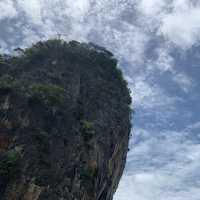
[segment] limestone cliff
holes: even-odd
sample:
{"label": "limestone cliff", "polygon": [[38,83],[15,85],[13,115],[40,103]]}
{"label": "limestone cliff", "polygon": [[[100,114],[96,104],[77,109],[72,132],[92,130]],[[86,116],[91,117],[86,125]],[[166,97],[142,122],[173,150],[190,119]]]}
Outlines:
{"label": "limestone cliff", "polygon": [[104,48],[91,44],[79,43],[75,41],[67,42],[60,40],[49,40],[45,42],[39,42],[30,48],[20,51],[17,56],[0,56],[0,195],[0,200],[112,200],[117,187],[125,165],[130,129],[130,106],[131,100],[126,82],[123,78],[120,70],[116,67],[117,63],[112,54]]}

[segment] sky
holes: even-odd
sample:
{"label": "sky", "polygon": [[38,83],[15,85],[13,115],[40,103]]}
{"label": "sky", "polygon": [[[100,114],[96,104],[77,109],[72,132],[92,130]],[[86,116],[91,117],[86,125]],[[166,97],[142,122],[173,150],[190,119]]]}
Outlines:
{"label": "sky", "polygon": [[93,42],[105,47],[114,53],[119,62],[119,66],[122,70],[132,92],[134,115],[132,121],[133,127],[126,167],[118,189],[113,200],[199,200],[200,194],[200,92],[200,1],[194,0],[86,0],[0,0],[0,52],[10,53],[16,47],[26,47],[37,41],[55,37],[60,33],[65,40],[76,40],[84,42]]}

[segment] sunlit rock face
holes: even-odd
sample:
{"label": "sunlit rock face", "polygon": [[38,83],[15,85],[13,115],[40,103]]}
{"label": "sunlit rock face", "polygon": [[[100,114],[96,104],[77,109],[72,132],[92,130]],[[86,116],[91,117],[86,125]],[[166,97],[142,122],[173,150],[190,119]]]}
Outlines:
{"label": "sunlit rock face", "polygon": [[39,42],[28,49],[17,49],[17,56],[0,55],[0,194],[0,200],[112,200],[117,187],[125,165],[130,129],[130,107],[131,99],[126,82],[123,78],[120,70],[116,67],[117,63],[112,54],[105,49],[92,44],[79,43],[75,41],[67,43],[61,40],[51,40],[44,42]]}

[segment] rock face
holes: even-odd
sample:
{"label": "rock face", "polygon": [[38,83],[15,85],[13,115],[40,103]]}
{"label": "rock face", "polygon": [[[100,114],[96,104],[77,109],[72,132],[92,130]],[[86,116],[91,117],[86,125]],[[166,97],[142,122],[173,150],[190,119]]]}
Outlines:
{"label": "rock face", "polygon": [[127,87],[120,70],[116,68],[117,62],[110,52],[93,44],[80,43],[73,41],[67,43],[61,40],[49,40],[34,45],[30,48],[20,52],[20,55],[11,57],[7,56],[0,56],[0,195],[0,200],[112,200],[117,187],[125,165],[130,129],[130,107],[131,99]]}

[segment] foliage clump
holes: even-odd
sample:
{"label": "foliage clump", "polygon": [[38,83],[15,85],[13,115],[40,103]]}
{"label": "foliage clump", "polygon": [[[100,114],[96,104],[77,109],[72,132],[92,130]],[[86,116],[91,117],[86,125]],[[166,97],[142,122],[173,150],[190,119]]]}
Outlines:
{"label": "foliage clump", "polygon": [[33,143],[36,144],[37,149],[41,152],[39,153],[48,153],[49,151],[49,137],[48,133],[42,130],[38,129],[36,131],[32,133],[32,135]]}
{"label": "foliage clump", "polygon": [[81,170],[80,173],[80,178],[81,182],[84,186],[87,191],[89,192],[93,192],[95,183],[95,178],[96,174],[95,174],[93,169],[86,167],[85,168],[83,167],[79,169]]}
{"label": "foliage clump", "polygon": [[1,159],[0,164],[0,177],[1,177],[7,180],[16,176],[19,172],[19,167],[20,155],[17,151],[13,150],[11,151],[6,153],[6,155]]}
{"label": "foliage clump", "polygon": [[29,90],[31,97],[32,97],[36,98],[40,100],[46,104],[49,105],[53,105],[62,104],[64,102],[65,98],[65,89],[57,85],[49,84],[45,84],[35,83],[30,86],[30,92]]}
{"label": "foliage clump", "polygon": [[6,75],[1,76],[0,79],[0,89],[9,89],[13,88],[16,84],[15,79],[11,76],[6,74]]}
{"label": "foliage clump", "polygon": [[81,120],[81,132],[83,136],[84,140],[84,141],[88,142],[95,134],[95,130],[94,123],[86,120]]}

